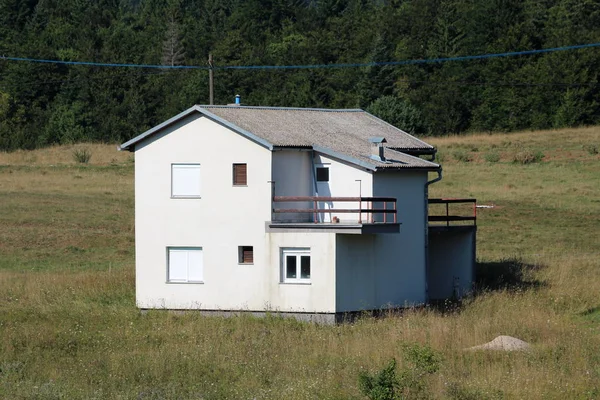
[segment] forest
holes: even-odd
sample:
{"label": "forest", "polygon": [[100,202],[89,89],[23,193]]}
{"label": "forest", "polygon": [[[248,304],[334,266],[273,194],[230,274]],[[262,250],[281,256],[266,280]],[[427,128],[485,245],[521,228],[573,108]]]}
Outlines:
{"label": "forest", "polygon": [[[339,108],[363,108],[412,133],[437,136],[452,134],[557,128],[600,123],[600,47],[522,56],[409,65],[290,69],[218,69],[224,66],[274,66],[380,62],[455,57],[558,47],[600,42],[600,2],[593,0],[92,0],[0,0],[0,56],[70,61],[207,67],[209,52],[214,58],[215,104],[231,104],[238,93],[245,105]],[[130,68],[26,62],[0,59],[0,150],[29,149],[51,145],[87,141],[111,143],[122,142],[195,104],[209,104],[208,69]]]}

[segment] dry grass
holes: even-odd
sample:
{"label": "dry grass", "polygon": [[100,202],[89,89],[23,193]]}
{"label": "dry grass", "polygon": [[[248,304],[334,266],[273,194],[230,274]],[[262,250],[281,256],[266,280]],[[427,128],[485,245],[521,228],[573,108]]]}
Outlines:
{"label": "dry grass", "polygon": [[[443,358],[439,372],[423,378],[427,399],[531,399],[600,398],[600,280],[595,278],[600,265],[598,157],[574,152],[586,142],[598,137],[598,128],[578,130],[432,140],[443,152],[458,146],[478,146],[473,163],[446,162],[444,180],[431,187],[432,196],[472,196],[498,207],[479,211],[478,252],[484,276],[497,267],[506,273],[509,264],[518,269],[517,279],[502,287],[494,287],[463,303],[462,307],[442,312],[429,308],[390,315],[382,319],[363,318],[356,323],[338,326],[320,326],[272,317],[261,319],[244,316],[226,319],[203,317],[195,313],[176,315],[156,310],[142,316],[134,306],[133,237],[133,168],[129,161],[82,166],[73,165],[69,150],[51,149],[56,154],[65,154],[62,163],[39,157],[36,165],[20,166],[18,159],[14,164],[0,155],[0,173],[0,239],[0,398],[45,399],[193,399],[250,398],[265,399],[361,399],[356,380],[361,371],[382,369],[393,357],[406,366],[404,343],[428,344]],[[481,155],[491,143],[515,140],[553,155],[539,164],[521,165],[503,159],[498,163],[485,163]],[[501,334],[516,336],[533,344],[532,352],[515,354],[466,352],[462,349],[486,342]],[[113,151],[114,147],[93,150],[92,164],[96,155]]]}
{"label": "dry grass", "polygon": [[5,165],[17,166],[64,165],[75,165],[77,163],[73,155],[75,151],[79,150],[88,149],[91,153],[90,165],[103,165],[118,164],[133,161],[133,154],[126,151],[117,151],[117,145],[108,145],[93,143],[79,143],[79,144],[56,146],[29,151],[25,150],[19,150],[11,152],[0,152],[0,166]]}

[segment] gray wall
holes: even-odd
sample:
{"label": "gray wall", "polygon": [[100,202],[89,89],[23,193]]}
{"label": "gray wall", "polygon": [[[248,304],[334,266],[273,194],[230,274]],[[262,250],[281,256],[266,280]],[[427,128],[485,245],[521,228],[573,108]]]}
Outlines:
{"label": "gray wall", "polygon": [[398,198],[398,220],[401,224],[400,233],[355,236],[338,234],[336,240],[336,311],[341,312],[383,308],[389,306],[404,306],[424,303],[427,299],[426,292],[426,221],[425,184],[428,176],[424,171],[391,171],[373,173],[373,195]]}
{"label": "gray wall", "polygon": [[455,296],[462,297],[471,290],[473,281],[475,264],[475,228],[466,231],[461,228],[451,229],[449,231],[437,232],[429,232],[429,266],[428,281],[429,298],[433,300],[446,299]]}

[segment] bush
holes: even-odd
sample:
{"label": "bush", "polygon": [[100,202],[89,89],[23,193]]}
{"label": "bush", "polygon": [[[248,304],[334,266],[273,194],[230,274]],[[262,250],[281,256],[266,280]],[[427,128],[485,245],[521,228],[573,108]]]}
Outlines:
{"label": "bush", "polygon": [[529,149],[524,149],[516,152],[513,156],[513,162],[518,163],[524,165],[528,164],[541,162],[544,156],[544,154],[539,150],[535,152]]}
{"label": "bush", "polygon": [[458,149],[453,152],[453,155],[454,159],[460,162],[468,162],[472,161],[472,157],[471,154],[461,149]]}
{"label": "bush", "polygon": [[91,157],[91,151],[87,148],[76,148],[75,150],[74,148],[72,155],[73,155],[73,159],[78,163],[86,164],[90,161]]}
{"label": "bush", "polygon": [[599,154],[599,150],[597,145],[593,144],[588,144],[583,146],[583,149],[589,153],[591,155],[595,155]]}
{"label": "bush", "polygon": [[363,395],[367,396],[371,400],[394,400],[396,391],[399,387],[399,382],[396,373],[396,360],[393,358],[390,364],[377,373],[371,375],[367,373],[363,372],[359,375],[359,388]]}
{"label": "bush", "polygon": [[484,157],[487,162],[491,163],[495,163],[499,161],[500,160],[500,156],[498,152],[496,151],[492,151],[487,153],[486,153]]}
{"label": "bush", "polygon": [[441,361],[441,357],[432,349],[428,346],[424,346],[417,344],[407,344],[403,346],[405,358],[408,365],[397,373],[396,370],[396,360],[392,359],[390,363],[380,371],[371,375],[364,372],[359,375],[359,388],[363,395],[367,396],[371,400],[389,400],[409,398],[414,399],[421,399],[429,398],[426,388],[424,378],[429,375],[436,373],[439,369]]}

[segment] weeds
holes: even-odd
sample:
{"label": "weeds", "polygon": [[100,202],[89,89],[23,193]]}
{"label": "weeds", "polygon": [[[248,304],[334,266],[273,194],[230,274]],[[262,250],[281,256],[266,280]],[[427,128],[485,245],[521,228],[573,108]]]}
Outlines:
{"label": "weeds", "polygon": [[462,149],[455,149],[452,154],[455,160],[457,161],[466,163],[472,161],[472,155],[466,151]]}
{"label": "weeds", "polygon": [[541,162],[544,156],[544,155],[540,150],[535,151],[528,149],[522,149],[514,153],[512,159],[513,162],[519,164],[524,165]]}
{"label": "weeds", "polygon": [[484,157],[487,162],[490,163],[495,163],[499,161],[500,159],[500,154],[496,151],[491,151],[487,153],[486,153]]}
{"label": "weeds", "polygon": [[597,145],[593,144],[585,144],[584,146],[583,144],[583,149],[588,152],[587,153],[591,155],[595,155],[599,154],[599,150]]}
{"label": "weeds", "polygon": [[72,155],[74,160],[78,163],[85,164],[89,163],[90,160],[92,155],[91,151],[87,148],[83,147],[85,148],[78,148],[74,149]]}

